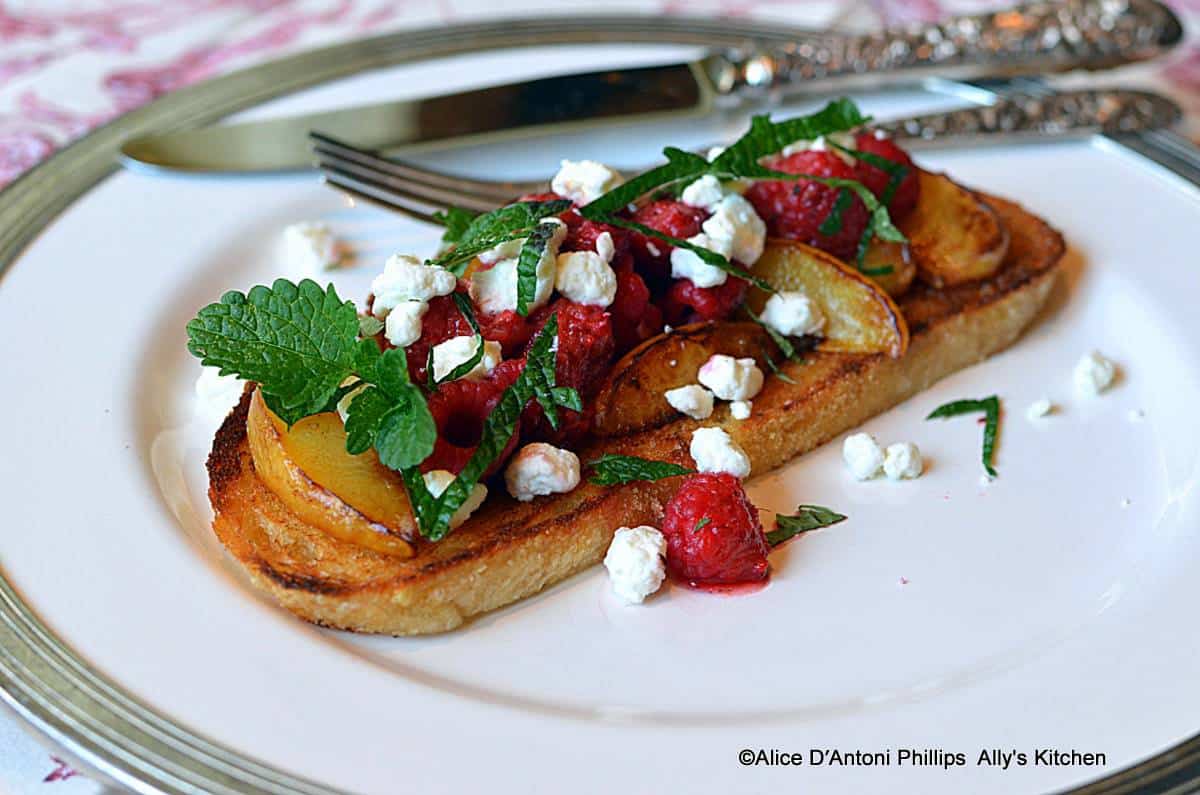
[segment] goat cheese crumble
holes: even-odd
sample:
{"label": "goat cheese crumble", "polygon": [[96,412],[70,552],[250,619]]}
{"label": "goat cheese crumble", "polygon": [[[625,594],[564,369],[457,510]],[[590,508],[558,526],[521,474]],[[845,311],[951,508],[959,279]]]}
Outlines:
{"label": "goat cheese crumble", "polygon": [[444,268],[427,265],[415,257],[399,254],[389,257],[385,264],[384,271],[372,280],[371,291],[373,295],[372,312],[378,319],[385,320],[392,309],[402,302],[411,301],[427,302],[434,297],[448,295],[453,292],[457,284],[457,279],[454,274]]}
{"label": "goat cheese crumble", "polygon": [[[457,367],[469,361],[475,354],[478,347],[477,338],[471,334],[455,337],[433,346],[432,351],[434,380],[441,381]],[[461,377],[466,380],[478,380],[487,376],[502,359],[501,345],[496,341],[483,340],[484,352],[480,361],[470,371]]]}
{"label": "goat cheese crumble", "polygon": [[[493,264],[488,268],[476,271],[471,277],[468,291],[471,298],[481,311],[487,314],[495,314],[516,309],[518,296],[518,266],[520,249],[524,245],[525,237],[499,245],[488,252],[486,260],[481,253],[480,260],[486,264],[490,260]],[[567,232],[565,224],[555,218],[541,221],[555,225],[555,229],[544,249],[535,269],[537,280],[533,298],[528,307],[531,311],[548,303],[555,287],[558,251]]]}
{"label": "goat cheese crumble", "polygon": [[668,403],[678,411],[696,420],[706,419],[713,413],[714,405],[714,398],[713,393],[699,385],[688,385],[666,391],[665,396]]}
{"label": "goat cheese crumble", "polygon": [[[686,248],[675,247],[670,252],[671,274],[673,278],[688,278],[698,287],[714,287],[725,283],[729,275],[723,269],[707,263],[696,253]],[[723,239],[715,239],[702,232],[685,241],[696,246],[707,249],[727,258],[731,256],[732,250],[730,241]]]}
{"label": "goat cheese crumble", "polygon": [[752,401],[746,400],[735,400],[730,403],[730,412],[732,417],[740,421],[747,419],[751,416],[752,410]]}
{"label": "goat cheese crumble", "polygon": [[346,253],[346,248],[334,235],[328,225],[322,222],[298,222],[284,228],[283,237],[286,261],[290,269],[306,274],[311,274],[337,267],[342,261]]}
{"label": "goat cheese crumble", "polygon": [[727,241],[733,259],[748,265],[755,263],[763,253],[766,239],[766,224],[757,214],[750,202],[737,193],[728,193],[721,200],[711,207],[712,214],[701,226],[702,230],[710,239]]}
{"label": "goat cheese crumble", "polygon": [[911,479],[919,477],[922,473],[923,467],[923,461],[918,446],[910,442],[902,442],[889,445],[886,449],[882,466],[887,477],[892,480]]}
{"label": "goat cheese crumble", "polygon": [[618,186],[624,181],[619,173],[605,165],[591,160],[574,161],[562,159],[560,169],[551,182],[551,190],[556,194],[568,199],[580,206],[588,204],[600,196]]}
{"label": "goat cheese crumble", "polygon": [[420,338],[422,330],[422,319],[429,307],[428,303],[421,301],[402,301],[392,308],[386,317],[384,331],[386,339],[394,346],[402,348],[409,346]]}
{"label": "goat cheese crumble", "polygon": [[872,435],[861,432],[850,435],[844,440],[842,452],[844,463],[854,477],[859,480],[868,480],[877,476],[884,465],[885,456],[883,451]]}
{"label": "goat cheese crumble", "polygon": [[760,318],[763,323],[783,336],[801,336],[818,333],[824,326],[825,318],[821,309],[804,291],[783,291],[770,296],[763,308]]}
{"label": "goat cheese crumble", "polygon": [[[448,526],[453,529],[463,524],[470,516],[476,510],[481,506],[486,498],[488,491],[485,485],[477,482],[472,488],[470,495],[453,515]],[[433,470],[422,475],[426,487],[434,497],[440,496],[456,478],[455,474],[447,470]]]}
{"label": "goat cheese crumble", "polygon": [[815,151],[822,152],[831,151],[848,165],[854,165],[854,157],[836,146],[852,149],[855,143],[853,134],[848,132],[840,132],[824,136],[820,136],[812,140],[799,140],[785,147],[781,153],[785,157],[804,151]]}
{"label": "goat cheese crumble", "polygon": [[555,288],[564,296],[575,303],[607,307],[614,301],[617,289],[617,277],[610,265],[615,250],[610,233],[604,232],[596,238],[596,251],[578,251],[558,254]]}
{"label": "goat cheese crumble", "polygon": [[1081,357],[1074,368],[1073,378],[1077,391],[1081,394],[1087,396],[1096,396],[1106,390],[1112,383],[1116,374],[1116,367],[1114,363],[1096,351],[1090,351]]}
{"label": "goat cheese crumble", "polygon": [[538,496],[569,492],[580,483],[580,460],[574,452],[541,442],[526,445],[515,455],[505,471],[505,480],[508,491],[518,501],[527,502]]}
{"label": "goat cheese crumble", "polygon": [[742,401],[751,399],[761,391],[764,381],[764,375],[753,358],[736,358],[726,355],[718,354],[712,356],[699,370],[698,381],[710,390],[717,398],[730,401]]}
{"label": "goat cheese crumble", "polygon": [[710,209],[722,200],[725,195],[725,191],[718,179],[711,175],[706,175],[691,183],[681,192],[680,199],[684,204],[701,209]]}
{"label": "goat cheese crumble", "polygon": [[644,525],[633,528],[623,527],[617,528],[604,560],[604,565],[608,572],[611,585],[616,594],[629,604],[641,604],[646,597],[659,589],[665,578],[666,539],[659,530],[649,526]]}
{"label": "goat cheese crumble", "polygon": [[733,441],[725,430],[715,427],[694,429],[691,438],[689,450],[699,472],[725,472],[740,478],[746,478],[751,472],[751,462],[743,449]]}

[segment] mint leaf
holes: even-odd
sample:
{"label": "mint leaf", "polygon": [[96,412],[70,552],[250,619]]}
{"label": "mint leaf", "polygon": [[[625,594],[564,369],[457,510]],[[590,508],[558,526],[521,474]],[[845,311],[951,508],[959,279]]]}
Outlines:
{"label": "mint leaf", "polygon": [[471,372],[482,360],[485,354],[484,338],[476,333],[473,338],[475,343],[474,352],[470,358],[456,366],[440,379],[435,378],[434,355],[433,346],[429,351],[427,363],[427,373],[430,387],[435,390],[441,384],[459,379]]}
{"label": "mint leaf", "polygon": [[477,255],[507,241],[527,237],[542,219],[563,212],[571,207],[570,200],[555,200],[546,202],[518,202],[478,216],[463,230],[453,249],[427,262],[431,265],[444,267],[461,277],[467,264]]}
{"label": "mint leaf", "polygon": [[352,302],[340,300],[332,285],[323,289],[307,278],[297,285],[280,278],[271,287],[257,286],[244,295],[235,291],[227,292],[219,302],[203,307],[187,325],[189,351],[205,365],[219,367],[222,375],[232,373],[246,380],[255,381],[287,420],[320,412],[352,369],[358,330],[358,315]]}
{"label": "mint leaf", "polygon": [[945,418],[982,411],[985,413],[985,420],[982,449],[982,462],[985,470],[992,479],[998,476],[992,464],[998,429],[1000,405],[996,394],[983,399],[966,399],[949,402],[938,407],[926,417],[926,419]]}
{"label": "mint leaf", "polygon": [[[750,317],[752,321],[761,326],[780,350],[786,360],[792,360],[803,363],[803,359],[790,340],[766,323],[747,306],[743,306],[745,313]],[[781,371],[777,363],[768,355],[765,359],[773,374],[785,382],[795,384],[794,380]]]}
{"label": "mint leaf", "polygon": [[557,334],[556,316],[552,316],[534,340],[526,357],[526,366],[515,382],[502,393],[500,400],[484,422],[479,445],[464,467],[441,495],[435,497],[426,486],[419,470],[415,465],[404,468],[402,474],[422,534],[433,541],[440,540],[449,532],[450,521],[454,514],[469,497],[474,486],[488,469],[500,456],[515,431],[517,422],[525,406],[536,394],[535,381],[549,373],[548,382],[537,388],[548,388],[553,396],[557,389],[553,381],[554,341]]}
{"label": "mint leaf", "polygon": [[830,211],[818,228],[821,235],[834,235],[841,231],[843,224],[843,212],[850,207],[854,197],[846,188],[839,190],[834,204]]}
{"label": "mint leaf", "polygon": [[607,222],[609,216],[622,211],[650,192],[666,185],[693,181],[706,173],[710,165],[703,156],[668,146],[664,151],[667,162],[625,182],[579,209],[580,215],[591,220],[603,220]]}
{"label": "mint leaf", "polygon": [[446,228],[441,241],[446,244],[455,244],[461,239],[474,220],[478,216],[476,212],[456,207],[450,207],[444,212],[436,212],[432,214],[432,219]]}
{"label": "mint leaf", "polygon": [[347,409],[346,427],[348,453],[359,454],[374,446],[383,465],[396,470],[417,465],[432,452],[437,435],[437,427],[419,390],[409,379],[406,354],[400,349],[390,349],[377,357],[361,376],[373,382],[352,399]]}
{"label": "mint leaf", "polygon": [[669,462],[655,461],[632,456],[606,454],[589,464],[595,474],[589,480],[595,484],[605,486],[625,484],[636,481],[655,481],[676,476],[694,474],[695,471]]}
{"label": "mint leaf", "polygon": [[693,528],[692,532],[696,533],[712,522],[711,518],[707,517],[703,517],[697,521]]}
{"label": "mint leaf", "polygon": [[547,420],[553,429],[559,428],[558,405],[578,411],[582,411],[582,401],[577,391],[570,387],[555,387],[557,354],[552,348],[558,330],[557,316],[555,313],[547,322],[543,332],[530,348],[523,374],[527,378],[534,397],[542,408]]}
{"label": "mint leaf", "polygon": [[750,128],[743,136],[728,147],[710,164],[709,172],[722,179],[760,176],[763,169],[758,162],[764,158],[778,153],[790,144],[800,140],[815,140],[816,138],[850,130],[868,122],[870,118],[862,114],[850,99],[842,98],[830,102],[818,112],[773,123],[767,115],[754,116],[751,120]]}
{"label": "mint leaf", "polygon": [[796,516],[776,515],[777,529],[765,534],[769,545],[774,547],[800,534],[832,525],[844,521],[847,517],[824,507],[811,505],[799,505]]}
{"label": "mint leaf", "polygon": [[557,231],[554,223],[539,223],[525,240],[520,251],[517,266],[517,296],[516,313],[523,317],[528,315],[530,305],[535,298],[537,287],[537,269],[548,244]]}
{"label": "mint leaf", "polygon": [[475,334],[481,334],[479,325],[475,316],[474,311],[469,298],[465,295],[457,291],[452,294],[452,298],[458,310],[463,316]]}
{"label": "mint leaf", "polygon": [[379,320],[371,315],[362,315],[358,317],[358,330],[359,336],[366,338],[373,337],[385,328],[384,322]]}

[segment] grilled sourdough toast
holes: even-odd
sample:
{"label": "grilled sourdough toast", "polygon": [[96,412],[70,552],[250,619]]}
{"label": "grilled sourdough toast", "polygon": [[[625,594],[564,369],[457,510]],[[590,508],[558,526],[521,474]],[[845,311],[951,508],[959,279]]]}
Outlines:
{"label": "grilled sourdough toast", "polygon": [[[208,465],[215,532],[258,587],[296,615],[318,624],[354,631],[400,635],[431,633],[453,629],[469,618],[533,594],[601,560],[616,527],[660,523],[663,509],[677,485],[674,479],[604,488],[585,482],[573,491],[522,503],[497,493],[466,523],[438,543],[419,543],[415,556],[404,560],[340,541],[299,519],[257,476],[247,440],[247,419],[255,393],[248,390],[216,434]],[[938,289],[917,284],[898,301],[912,335],[905,355],[812,353],[781,366],[794,383],[771,377],[754,401],[753,417],[733,422],[725,405],[702,424],[722,426],[750,455],[754,474],[766,473],[923,390],[941,378],[1006,348],[1030,325],[1049,296],[1065,246],[1059,233],[1012,202],[985,196],[1009,230],[1011,241],[1003,266],[985,280]],[[690,465],[689,438],[700,423],[685,418],[633,435],[596,441],[578,454],[586,462],[606,451]]]}

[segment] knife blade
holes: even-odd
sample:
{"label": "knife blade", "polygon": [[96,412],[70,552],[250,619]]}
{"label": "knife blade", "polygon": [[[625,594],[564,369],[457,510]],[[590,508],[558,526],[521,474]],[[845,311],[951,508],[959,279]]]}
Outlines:
{"label": "knife blade", "polygon": [[800,45],[755,45],[741,51],[716,53],[696,62],[558,76],[421,99],[395,101],[286,118],[143,136],[127,140],[121,148],[123,164],[138,169],[228,173],[264,173],[311,168],[307,133],[315,130],[364,148],[388,152],[466,144],[602,124],[707,114],[722,100],[768,98],[787,92],[818,92],[867,84],[875,87],[932,75],[965,79],[994,74],[1033,74],[1079,68],[1103,68],[1157,56],[1182,38],[1180,21],[1158,0],[1037,0],[1005,11],[952,18],[940,23],[862,35],[808,34]]}

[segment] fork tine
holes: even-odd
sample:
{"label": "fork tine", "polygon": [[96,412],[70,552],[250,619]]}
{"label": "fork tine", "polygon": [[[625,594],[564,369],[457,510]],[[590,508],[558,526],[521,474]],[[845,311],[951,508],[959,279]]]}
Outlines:
{"label": "fork tine", "polygon": [[424,222],[437,225],[438,221],[434,218],[433,213],[401,201],[393,194],[385,192],[380,194],[373,190],[360,185],[336,173],[327,172],[323,170],[322,175],[325,183],[355,199],[365,201],[388,210],[392,210]]}
{"label": "fork tine", "polygon": [[374,168],[318,150],[318,166],[325,171],[333,171],[367,184],[377,191],[390,191],[402,199],[443,207],[456,206],[482,212],[494,209],[498,204],[494,199],[475,196],[424,184],[381,172]]}
{"label": "fork tine", "polygon": [[408,162],[383,157],[376,153],[358,148],[339,140],[318,132],[310,132],[309,136],[317,153],[324,156],[334,156],[413,183],[454,192],[461,195],[471,195],[492,200],[496,204],[507,203],[517,196],[546,188],[544,182],[501,182],[480,180],[466,177],[458,177],[426,169]]}

